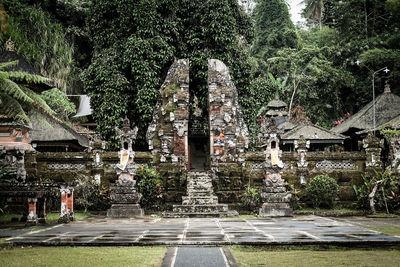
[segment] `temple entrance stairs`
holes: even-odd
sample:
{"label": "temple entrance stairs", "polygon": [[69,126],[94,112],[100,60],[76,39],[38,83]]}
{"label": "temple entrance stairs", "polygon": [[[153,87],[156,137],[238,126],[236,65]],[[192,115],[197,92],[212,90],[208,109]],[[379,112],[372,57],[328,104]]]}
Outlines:
{"label": "temple entrance stairs", "polygon": [[214,194],[211,175],[209,171],[191,171],[188,173],[187,188],[187,195],[182,197],[182,205],[173,205],[173,211],[163,213],[164,217],[170,217],[174,218],[185,217],[224,217],[237,215],[237,211],[228,211],[228,204],[218,204],[218,197]]}

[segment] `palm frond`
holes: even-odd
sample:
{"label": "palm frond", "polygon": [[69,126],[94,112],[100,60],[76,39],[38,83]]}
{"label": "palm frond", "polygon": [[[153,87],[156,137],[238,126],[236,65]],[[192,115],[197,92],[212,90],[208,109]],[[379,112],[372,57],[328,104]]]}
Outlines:
{"label": "palm frond", "polygon": [[34,109],[40,110],[45,113],[49,115],[54,115],[55,113],[47,104],[41,97],[41,96],[37,94],[31,90],[25,87],[21,86],[19,86],[24,93],[30,97],[33,101],[34,107],[33,105]]}
{"label": "palm frond", "polygon": [[15,66],[17,65],[19,61],[18,60],[14,60],[16,61],[4,62],[0,63],[0,70],[4,70],[6,68],[10,67]]}
{"label": "palm frond", "polygon": [[22,107],[18,101],[12,97],[6,94],[0,94],[0,100],[2,104],[0,106],[0,113],[1,115],[5,115],[10,118],[11,118],[15,121],[25,123],[23,122],[28,122],[30,121],[27,115]]}
{"label": "palm frond", "polygon": [[45,83],[50,82],[51,80],[42,76],[33,74],[31,74],[24,72],[7,72],[9,76],[9,79],[17,81],[25,81],[29,83],[36,83],[34,84]]}
{"label": "palm frond", "polygon": [[2,93],[8,95],[18,101],[21,102],[28,104],[33,104],[33,99],[23,91],[19,85],[12,81],[8,79],[4,79],[6,80],[0,80],[0,88]]}

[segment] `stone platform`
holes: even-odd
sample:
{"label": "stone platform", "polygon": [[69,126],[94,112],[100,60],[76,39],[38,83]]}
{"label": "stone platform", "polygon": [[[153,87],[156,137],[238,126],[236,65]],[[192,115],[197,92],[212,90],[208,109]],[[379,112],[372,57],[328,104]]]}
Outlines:
{"label": "stone platform", "polygon": [[[356,247],[363,247],[400,245],[400,237],[390,236],[361,227],[362,220],[357,220],[354,225],[350,220],[339,220],[314,216],[299,216],[292,218],[254,219],[235,219],[201,218],[169,219],[165,218],[153,219],[120,219],[98,218],[94,220],[78,221],[67,224],[62,224],[6,239],[5,241],[19,245],[68,246],[120,246],[143,245],[169,245],[173,246],[190,245],[266,245],[270,246],[305,245],[326,245]],[[396,220],[395,225],[400,225],[400,220]]]}

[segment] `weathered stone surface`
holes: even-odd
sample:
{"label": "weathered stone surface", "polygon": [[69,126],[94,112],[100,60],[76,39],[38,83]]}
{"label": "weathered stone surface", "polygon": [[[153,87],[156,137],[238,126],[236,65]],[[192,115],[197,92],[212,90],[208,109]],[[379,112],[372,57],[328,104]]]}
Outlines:
{"label": "weathered stone surface", "polygon": [[290,203],[263,203],[263,204],[259,211],[259,216],[264,217],[284,217],[293,216],[293,211],[289,204]]}
{"label": "weathered stone surface", "polygon": [[179,162],[186,166],[188,159],[187,149],[188,143],[188,130],[189,108],[189,59],[180,59],[173,64],[169,70],[166,78],[160,89],[160,96],[153,115],[153,120],[148,129],[146,137],[149,145],[149,149],[151,150],[156,163]]}
{"label": "weathered stone surface", "polygon": [[249,140],[249,134],[243,118],[240,106],[238,102],[238,94],[236,88],[231,79],[228,69],[224,63],[215,59],[209,59],[208,63],[209,113],[209,129],[212,142],[210,148],[211,161],[215,164],[219,162],[237,162],[243,160],[240,154],[244,154],[244,148],[247,148]]}
{"label": "weathered stone surface", "polygon": [[139,204],[113,204],[111,208],[107,211],[107,215],[108,217],[117,218],[122,218],[139,217],[144,215],[143,209],[141,209]]}
{"label": "weathered stone surface", "polygon": [[224,216],[228,216],[228,205],[224,204],[218,204],[218,197],[214,195],[212,182],[211,178],[211,174],[208,172],[189,172],[188,176],[187,187],[187,196],[182,196],[182,205],[173,205],[173,212],[165,212],[163,215],[166,217],[194,217],[198,216],[203,217],[215,216],[217,217]]}

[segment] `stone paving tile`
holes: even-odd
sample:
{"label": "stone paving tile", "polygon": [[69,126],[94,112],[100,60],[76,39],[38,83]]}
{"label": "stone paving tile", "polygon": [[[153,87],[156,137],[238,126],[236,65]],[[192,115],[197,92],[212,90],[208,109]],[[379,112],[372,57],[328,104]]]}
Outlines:
{"label": "stone paving tile", "polygon": [[314,216],[303,217],[268,219],[230,219],[203,218],[185,219],[159,219],[151,221],[139,220],[113,220],[107,219],[96,221],[73,223],[26,234],[18,237],[8,239],[8,242],[41,245],[123,245],[158,244],[175,245],[202,244],[214,245],[229,244],[318,244],[322,243],[335,244],[353,244],[369,242],[382,243],[395,243],[400,244],[400,238],[369,230],[352,224],[348,221],[336,220]]}

